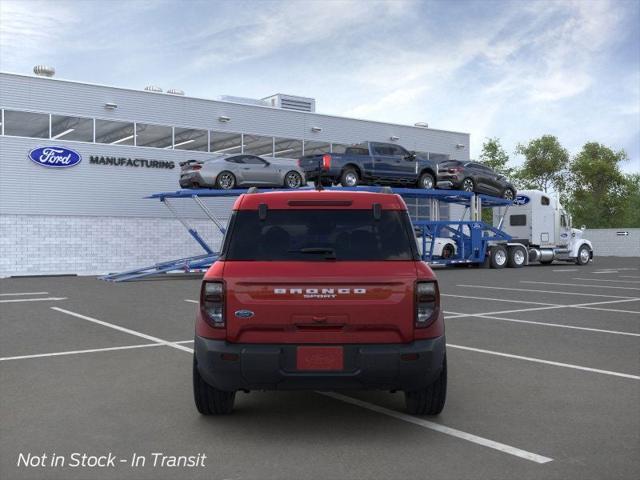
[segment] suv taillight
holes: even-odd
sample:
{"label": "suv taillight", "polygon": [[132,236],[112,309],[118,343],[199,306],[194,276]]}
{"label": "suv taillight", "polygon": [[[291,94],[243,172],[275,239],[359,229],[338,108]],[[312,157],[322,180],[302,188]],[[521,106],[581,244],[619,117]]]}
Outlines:
{"label": "suv taillight", "polygon": [[201,293],[201,299],[200,303],[201,307],[201,311],[204,318],[212,327],[219,328],[225,328],[224,309],[224,300],[225,294],[224,283],[220,282],[203,282]]}
{"label": "suv taillight", "polygon": [[415,325],[418,328],[423,328],[427,327],[437,318],[439,307],[439,293],[437,284],[434,280],[430,282],[417,282],[415,285],[415,300],[416,304]]}
{"label": "suv taillight", "polygon": [[322,169],[325,170],[329,170],[331,167],[331,161],[332,159],[330,154],[324,154],[322,157]]}

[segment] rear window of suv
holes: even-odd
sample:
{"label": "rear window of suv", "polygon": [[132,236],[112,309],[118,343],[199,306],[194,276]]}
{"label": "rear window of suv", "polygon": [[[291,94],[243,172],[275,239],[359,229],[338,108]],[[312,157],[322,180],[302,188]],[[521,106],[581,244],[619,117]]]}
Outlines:
{"label": "rear window of suv", "polygon": [[374,218],[373,210],[268,210],[265,218],[261,220],[257,211],[236,211],[231,219],[221,255],[223,260],[286,261],[399,261],[418,260],[417,249],[410,220],[406,211],[381,211],[379,220]]}

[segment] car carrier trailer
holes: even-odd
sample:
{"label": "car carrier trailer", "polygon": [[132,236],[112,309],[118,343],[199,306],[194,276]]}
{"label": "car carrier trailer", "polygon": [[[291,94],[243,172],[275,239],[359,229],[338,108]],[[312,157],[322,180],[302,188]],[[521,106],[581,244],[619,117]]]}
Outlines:
{"label": "car carrier trailer", "polygon": [[[558,203],[542,192],[530,191],[520,193],[514,201],[471,192],[448,190],[429,190],[410,188],[372,187],[332,187],[327,190],[344,190],[395,193],[403,197],[406,201],[415,200],[416,208],[409,208],[422,260],[432,265],[474,265],[495,268],[511,267],[516,268],[535,262],[550,263],[554,260],[571,261],[581,264],[588,263],[593,257],[592,244],[581,237],[584,230],[572,229],[570,218]],[[225,234],[225,220],[216,216],[202,199],[211,198],[235,197],[248,192],[244,189],[225,190],[205,189],[186,189],[173,192],[164,192],[151,195],[145,198],[160,200],[182,224],[191,236],[205,252],[201,255],[171,260],[149,266],[107,275],[100,278],[110,281],[129,281],[163,273],[201,271],[216,261],[218,254],[189,222],[180,215],[172,203],[174,199],[192,199],[221,233]],[[461,213],[458,220],[440,219],[440,207],[445,204],[456,206]],[[482,221],[482,209],[493,209],[493,225]],[[421,206],[429,206],[428,220],[418,215]]]}

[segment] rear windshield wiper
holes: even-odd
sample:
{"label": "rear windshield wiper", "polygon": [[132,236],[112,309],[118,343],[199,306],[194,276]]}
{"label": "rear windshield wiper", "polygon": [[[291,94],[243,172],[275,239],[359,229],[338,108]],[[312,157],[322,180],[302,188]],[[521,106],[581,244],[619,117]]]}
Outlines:
{"label": "rear windshield wiper", "polygon": [[324,254],[326,259],[336,259],[335,249],[327,247],[308,247],[306,248],[302,248],[298,250],[290,250],[289,253],[294,253],[315,254]]}

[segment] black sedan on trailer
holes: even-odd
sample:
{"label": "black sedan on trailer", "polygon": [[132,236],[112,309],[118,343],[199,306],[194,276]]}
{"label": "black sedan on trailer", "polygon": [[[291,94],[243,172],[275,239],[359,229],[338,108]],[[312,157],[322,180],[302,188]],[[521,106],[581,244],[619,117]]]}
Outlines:
{"label": "black sedan on trailer", "polygon": [[471,161],[447,160],[438,164],[438,186],[442,187],[447,185],[451,188],[466,191],[486,194],[501,197],[507,199],[515,199],[516,193],[516,189],[512,183],[503,175],[494,171],[490,168],[479,163]]}

